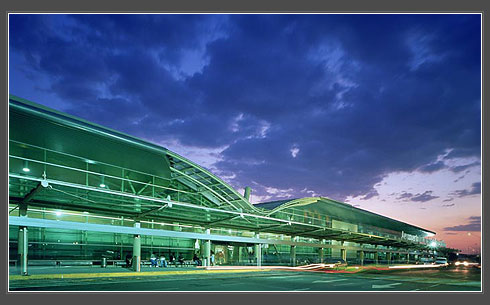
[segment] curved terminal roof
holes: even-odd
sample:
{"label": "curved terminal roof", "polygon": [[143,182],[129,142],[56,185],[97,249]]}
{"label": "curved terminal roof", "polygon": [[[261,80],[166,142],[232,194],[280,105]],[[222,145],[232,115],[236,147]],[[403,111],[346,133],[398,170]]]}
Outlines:
{"label": "curved terminal roof", "polygon": [[268,215],[273,215],[281,211],[285,211],[293,209],[303,210],[318,215],[327,215],[332,219],[357,224],[361,224],[378,227],[419,236],[424,236],[436,234],[434,232],[381,215],[354,207],[351,205],[323,197],[310,197],[306,198],[291,199],[267,202],[256,204],[256,206],[268,210]]}
{"label": "curved terminal roof", "polygon": [[[426,246],[392,237],[375,236],[332,228],[315,218],[315,214],[351,222],[358,222],[421,236],[434,233],[417,227],[325,198],[317,197],[271,202],[253,205],[228,184],[197,164],[165,148],[134,137],[37,104],[12,95],[9,99],[9,202],[14,203],[24,202],[36,206],[84,211],[136,219],[148,219],[183,223],[208,227],[219,227],[319,238],[325,238],[384,245],[422,247]],[[303,209],[311,214],[291,217],[290,212],[295,209]],[[44,179],[51,186],[47,188],[40,187]],[[28,164],[30,170],[26,172],[21,169]]]}
{"label": "curved terminal roof", "polygon": [[[24,143],[69,155],[74,155],[93,164],[99,164],[101,168],[101,173],[104,173],[103,165],[108,164],[127,169],[131,177],[143,179],[138,173],[145,173],[162,178],[158,186],[168,186],[171,179],[179,182],[182,188],[189,188],[201,194],[207,200],[202,204],[225,209],[249,211],[255,209],[245,198],[226,183],[205,169],[189,160],[163,147],[145,141],[126,134],[46,107],[15,96],[10,95],[9,117],[10,121],[9,136],[10,140],[20,143]],[[42,136],[35,135],[42,131]],[[111,171],[107,167],[106,172]]]}

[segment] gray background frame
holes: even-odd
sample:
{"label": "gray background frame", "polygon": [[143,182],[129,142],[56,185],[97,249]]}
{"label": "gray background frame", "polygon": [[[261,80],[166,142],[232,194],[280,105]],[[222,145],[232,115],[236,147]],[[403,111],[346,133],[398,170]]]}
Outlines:
{"label": "gray background frame", "polygon": [[[3,43],[2,54],[4,59],[1,63],[4,78],[1,84],[4,98],[0,108],[2,115],[2,163],[1,193],[7,201],[8,159],[7,142],[7,107],[8,103],[7,36],[8,12],[204,12],[259,12],[263,13],[286,12],[309,12],[313,13],[330,12],[367,12],[371,13],[404,12],[483,12],[483,66],[484,68],[486,51],[490,46],[485,34],[490,32],[485,18],[490,9],[489,1],[403,1],[375,0],[369,1],[357,0],[326,2],[306,0],[298,1],[231,1],[216,0],[204,1],[195,0],[182,2],[175,1],[171,3],[141,0],[137,1],[122,0],[118,1],[71,1],[49,0],[41,1],[25,0],[21,1],[6,0],[2,2],[2,24],[4,28],[0,35]],[[143,295],[139,293],[37,293],[7,293],[8,278],[7,251],[8,213],[4,212],[4,233],[2,237],[1,266],[3,273],[1,278],[2,300],[10,303],[19,302],[80,302],[84,303],[94,301],[123,303],[136,301],[153,302],[171,302],[177,304],[190,301],[198,303],[205,301],[216,302],[251,302],[252,298],[257,300],[281,302],[285,301],[296,302],[300,301],[315,302],[329,302],[358,303],[386,301],[413,303],[423,301],[449,304],[454,303],[483,303],[485,295],[489,290],[485,279],[488,268],[485,255],[488,251],[487,234],[482,234],[482,255],[484,259],[482,265],[483,293],[340,293],[231,293],[154,293]],[[485,154],[489,149],[487,138],[489,125],[483,121],[483,143],[482,148],[483,180],[482,202],[485,202],[488,169],[485,163]],[[483,69],[483,98],[488,84],[487,70]],[[482,105],[483,119],[488,117],[488,108]],[[488,229],[482,221],[482,233]],[[482,218],[486,209],[482,207]]]}

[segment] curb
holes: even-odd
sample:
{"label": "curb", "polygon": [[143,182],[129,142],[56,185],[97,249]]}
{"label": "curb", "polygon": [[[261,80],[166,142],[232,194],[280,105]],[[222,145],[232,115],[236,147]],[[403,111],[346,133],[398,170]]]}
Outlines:
{"label": "curb", "polygon": [[48,279],[74,279],[93,278],[116,277],[131,277],[154,276],[170,275],[191,274],[199,274],[222,273],[234,273],[251,272],[270,271],[271,269],[231,269],[227,270],[204,270],[182,271],[167,271],[145,272],[141,272],[137,273],[133,272],[102,273],[83,273],[61,274],[38,274],[25,276],[21,275],[10,275],[9,278],[10,281],[25,280]]}

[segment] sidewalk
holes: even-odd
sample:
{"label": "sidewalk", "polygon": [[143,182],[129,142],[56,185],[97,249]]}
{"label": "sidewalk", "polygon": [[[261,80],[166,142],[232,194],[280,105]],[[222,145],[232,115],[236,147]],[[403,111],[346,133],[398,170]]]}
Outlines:
{"label": "sidewalk", "polygon": [[84,267],[73,266],[57,267],[37,267],[33,266],[28,269],[29,275],[27,276],[20,275],[20,271],[18,267],[9,267],[9,281],[23,280],[46,279],[65,279],[115,277],[130,277],[155,276],[185,274],[219,273],[253,272],[262,271],[268,271],[268,269],[251,268],[243,269],[233,269],[235,268],[226,269],[208,270],[201,267],[176,267],[158,268],[142,267],[140,272],[136,272],[126,268],[120,267],[111,267],[101,268],[100,266]]}

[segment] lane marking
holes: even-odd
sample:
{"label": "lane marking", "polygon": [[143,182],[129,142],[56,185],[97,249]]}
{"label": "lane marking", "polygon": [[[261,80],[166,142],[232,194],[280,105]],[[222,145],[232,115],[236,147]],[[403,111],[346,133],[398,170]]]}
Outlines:
{"label": "lane marking", "polygon": [[392,286],[397,286],[403,284],[401,283],[391,283],[391,284],[375,285],[373,283],[372,288],[372,289],[379,288],[395,288]]}
{"label": "lane marking", "polygon": [[334,279],[330,280],[318,280],[311,282],[314,283],[329,283],[342,281],[346,281],[348,279]]}
{"label": "lane marking", "polygon": [[283,276],[275,276],[265,277],[268,279],[275,279],[290,278],[301,277],[304,275],[287,275]]}

